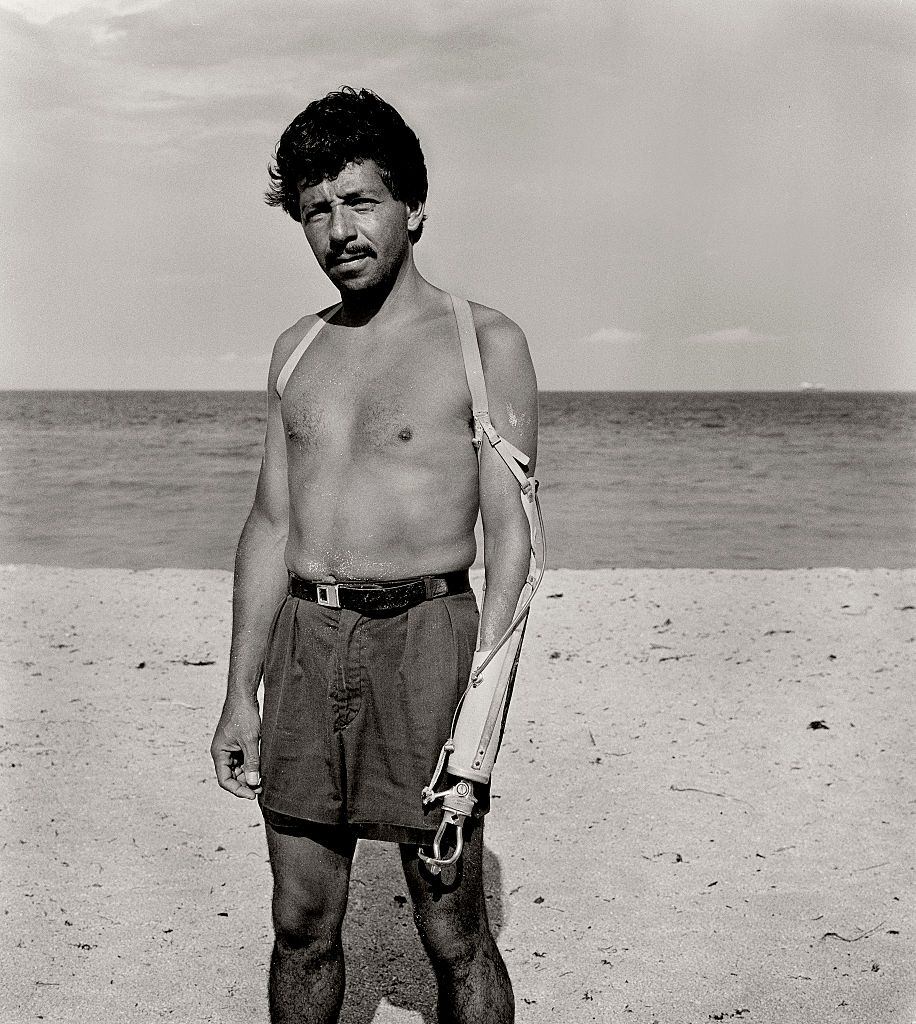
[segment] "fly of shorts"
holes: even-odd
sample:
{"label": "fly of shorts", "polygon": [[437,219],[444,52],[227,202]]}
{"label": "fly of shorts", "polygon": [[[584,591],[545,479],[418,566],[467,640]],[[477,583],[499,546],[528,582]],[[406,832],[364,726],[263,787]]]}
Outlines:
{"label": "fly of shorts", "polygon": [[[408,843],[425,843],[438,826],[442,810],[425,807],[420,793],[434,770],[443,743],[450,734],[453,715],[469,678],[480,618],[475,597],[471,590],[428,600],[395,614],[368,615],[287,596],[277,613],[268,641],[265,663],[261,748],[261,804],[266,820],[287,830],[312,823],[345,828],[358,837]],[[487,809],[488,793],[482,793],[482,812]]]}

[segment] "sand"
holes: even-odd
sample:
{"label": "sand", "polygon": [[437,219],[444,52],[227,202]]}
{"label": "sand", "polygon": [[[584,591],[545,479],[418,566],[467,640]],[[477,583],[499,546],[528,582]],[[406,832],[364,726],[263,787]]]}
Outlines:
{"label": "sand", "polygon": [[[916,571],[780,570],[549,572],[531,618],[520,677],[496,774],[494,808],[487,825],[488,898],[493,925],[515,986],[519,1022],[703,1024],[709,1021],[913,1023],[916,1004],[914,649],[916,642]],[[222,572],[89,570],[12,567],[2,570],[2,959],[1,1022],[266,1021],[265,974],[270,950],[269,873],[257,808],[217,789],[206,750],[223,696],[232,578]],[[346,930],[349,988],[342,1021],[435,1022],[435,988],[416,939],[394,848],[366,842],[357,851]]]}

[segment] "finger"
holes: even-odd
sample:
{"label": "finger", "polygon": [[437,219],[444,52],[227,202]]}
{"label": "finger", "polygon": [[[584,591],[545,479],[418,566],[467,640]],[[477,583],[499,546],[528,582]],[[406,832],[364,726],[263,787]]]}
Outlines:
{"label": "finger", "polygon": [[256,788],[260,786],[259,756],[259,745],[258,738],[256,737],[252,740],[242,740],[242,748],[244,756],[244,763],[245,781],[249,787]]}
{"label": "finger", "polygon": [[233,770],[233,779],[245,788],[256,793],[259,793],[261,789],[260,784],[256,786],[249,786],[245,777],[245,770],[243,765],[238,765]]}
{"label": "finger", "polygon": [[217,751],[213,756],[219,786],[237,797],[253,800],[257,795],[242,781],[236,779],[230,759],[234,752],[226,751]]}
{"label": "finger", "polygon": [[220,786],[237,797],[252,800],[256,800],[256,794],[243,782],[230,777],[226,779],[218,779]]}

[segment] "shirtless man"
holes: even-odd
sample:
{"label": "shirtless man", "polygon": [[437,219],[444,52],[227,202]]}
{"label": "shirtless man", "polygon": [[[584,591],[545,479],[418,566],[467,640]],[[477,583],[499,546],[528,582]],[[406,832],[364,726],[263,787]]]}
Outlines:
{"label": "shirtless man", "polygon": [[[420,801],[470,671],[474,649],[490,649],[509,626],[529,568],[529,532],[516,481],[487,443],[474,453],[470,395],[450,296],[422,278],[412,252],[422,230],[428,183],[418,139],[393,109],[371,93],[346,89],[314,102],[290,124],[280,141],[268,199],[300,222],[318,264],[340,292],[341,305],[299,321],[277,339],[269,371],[265,450],[253,506],[240,537],[235,566],[232,643],[226,701],[210,748],[220,786],[239,798],[261,799],[274,882],[272,910],[275,935],[269,990],[271,1021],[336,1022],[345,990],[341,934],[356,838],[397,841],[417,927],[438,979],[441,1024],[501,1024],[515,1019],[511,983],[488,926],[481,877],[484,818],[469,819],[456,881],[443,882],[418,859],[418,848],[432,837],[441,814]],[[494,428],[534,460],[537,431],[536,380],[523,333],[495,310],[472,303]],[[479,509],[484,527],[486,591],[480,614],[465,577],[476,553],[474,527]],[[256,695],[264,668],[264,728]],[[297,362],[297,350],[310,331],[315,337]]]}

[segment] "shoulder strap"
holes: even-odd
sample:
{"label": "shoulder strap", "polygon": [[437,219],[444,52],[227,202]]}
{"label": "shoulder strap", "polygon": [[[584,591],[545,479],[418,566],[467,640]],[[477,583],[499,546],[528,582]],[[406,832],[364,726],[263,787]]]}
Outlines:
{"label": "shoulder strap", "polygon": [[320,316],[292,352],[283,366],[277,378],[276,389],[278,396],[282,399],[283,392],[289,379],[308,347],[320,331],[341,307],[343,303],[338,303],[327,312],[324,317]]}
{"label": "shoulder strap", "polygon": [[479,449],[482,431],[481,418],[488,415],[488,399],[477,337],[469,302],[453,295],[451,297],[458,329],[469,389],[471,394],[475,428],[474,446]]}

